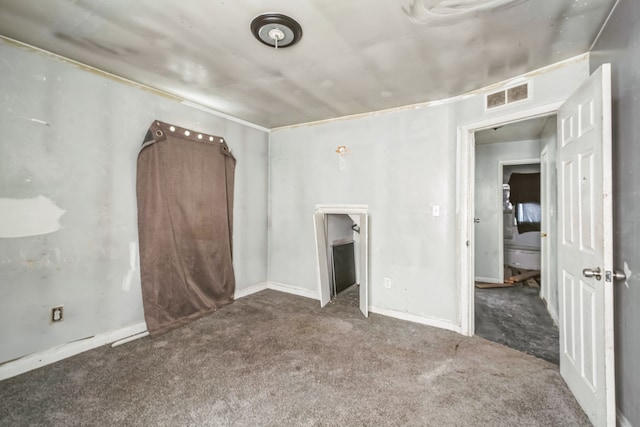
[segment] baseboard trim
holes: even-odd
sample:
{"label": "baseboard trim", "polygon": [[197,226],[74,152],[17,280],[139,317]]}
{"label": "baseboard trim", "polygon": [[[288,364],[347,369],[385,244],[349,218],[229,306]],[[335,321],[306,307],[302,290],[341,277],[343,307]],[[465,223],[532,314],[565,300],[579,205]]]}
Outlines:
{"label": "baseboard trim", "polygon": [[461,333],[461,329],[460,325],[445,320],[429,317],[425,317],[393,310],[370,306],[369,311],[373,313],[395,318],[415,323],[436,327],[442,329],[449,330],[454,332]]}
{"label": "baseboard trim", "polygon": [[240,299],[267,289],[267,286],[268,282],[263,282],[251,286],[249,287],[238,290],[236,289],[234,296],[234,299]]}
{"label": "baseboard trim", "polygon": [[618,426],[621,427],[633,427],[629,420],[625,417],[619,409],[617,409],[617,418]]}
{"label": "baseboard trim", "polygon": [[319,300],[319,296],[318,291],[311,290],[292,286],[270,281],[271,282],[267,282],[266,288],[269,289],[278,291],[292,294],[312,299]]}
{"label": "baseboard trim", "polygon": [[268,289],[304,297],[319,300],[318,292],[310,290],[280,283],[268,281],[269,282],[264,282],[236,291],[234,298],[239,299],[259,292]]}
{"label": "baseboard trim", "polygon": [[[451,331],[461,333],[461,329],[460,325],[445,320],[420,316],[393,310],[369,306],[369,311],[373,313],[395,318],[402,320],[434,327]],[[266,282],[266,289],[278,291],[318,300],[320,299],[318,291],[313,291],[308,289],[300,288],[275,282]],[[256,288],[256,292],[263,289],[264,283],[248,289]]]}
{"label": "baseboard trim", "polygon": [[141,322],[123,328],[54,347],[50,349],[28,355],[7,363],[0,365],[0,381],[6,379],[19,375],[38,368],[104,345],[119,341],[133,336],[145,333],[147,330],[146,322]]}

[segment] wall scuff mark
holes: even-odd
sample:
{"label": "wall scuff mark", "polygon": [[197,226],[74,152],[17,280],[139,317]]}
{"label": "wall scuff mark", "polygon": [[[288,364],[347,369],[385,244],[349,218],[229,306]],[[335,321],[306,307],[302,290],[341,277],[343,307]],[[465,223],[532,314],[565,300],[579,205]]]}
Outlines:
{"label": "wall scuff mark", "polygon": [[60,219],[66,211],[60,208],[51,200],[43,196],[39,196],[34,198],[24,199],[0,198],[0,238],[15,238],[35,236],[47,234],[55,232],[61,229]]}
{"label": "wall scuff mark", "polygon": [[36,123],[41,124],[46,126],[50,126],[51,125],[47,122],[39,119],[23,117],[21,116],[20,118]]}

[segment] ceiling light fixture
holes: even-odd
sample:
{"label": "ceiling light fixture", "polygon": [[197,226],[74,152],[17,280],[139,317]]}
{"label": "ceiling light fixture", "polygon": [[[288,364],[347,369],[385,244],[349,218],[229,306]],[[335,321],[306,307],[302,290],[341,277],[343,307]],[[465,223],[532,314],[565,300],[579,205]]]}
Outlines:
{"label": "ceiling light fixture", "polygon": [[267,13],[257,16],[251,23],[251,30],[254,36],[262,43],[277,49],[291,46],[299,41],[302,36],[302,27],[293,19],[285,15],[277,13]]}

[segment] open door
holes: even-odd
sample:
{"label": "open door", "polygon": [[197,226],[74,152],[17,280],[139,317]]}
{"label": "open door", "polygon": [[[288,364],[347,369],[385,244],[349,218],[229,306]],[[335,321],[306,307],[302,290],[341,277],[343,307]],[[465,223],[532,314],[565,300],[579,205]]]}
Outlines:
{"label": "open door", "polygon": [[368,317],[368,226],[367,205],[318,205],[314,214],[314,221],[318,275],[318,284],[321,308],[331,301],[331,292],[329,276],[329,267],[327,251],[327,238],[325,230],[326,215],[333,214],[348,215],[354,224],[352,228],[357,250],[356,259],[357,277],[359,281],[359,307],[365,317]]}
{"label": "open door", "polygon": [[[320,300],[321,307],[323,307],[331,300],[329,284],[328,265],[328,260],[326,248],[327,247],[324,223],[324,213],[320,212],[316,212],[314,215],[314,225],[315,231],[318,266],[318,276]],[[324,286],[321,284],[327,284]]]}
{"label": "open door", "polygon": [[360,260],[360,276],[359,299],[359,306],[361,311],[365,317],[368,317],[368,214],[360,214],[360,238],[359,242]]}
{"label": "open door", "polygon": [[558,114],[558,250],[559,298],[560,368],[561,374],[593,424],[597,426],[615,426],[615,395],[613,325],[613,296],[611,140],[611,109],[610,64],[604,64],[561,107]]}

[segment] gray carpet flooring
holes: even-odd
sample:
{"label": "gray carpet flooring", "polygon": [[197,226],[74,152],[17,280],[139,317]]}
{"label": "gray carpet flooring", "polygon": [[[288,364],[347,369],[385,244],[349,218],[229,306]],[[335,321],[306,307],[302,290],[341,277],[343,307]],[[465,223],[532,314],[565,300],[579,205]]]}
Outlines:
{"label": "gray carpet flooring", "polygon": [[479,336],[546,360],[559,365],[559,330],[551,318],[543,301],[539,296],[540,289],[521,285],[509,288],[475,289],[475,312],[476,328],[475,333]]}
{"label": "gray carpet flooring", "polygon": [[358,311],[353,293],[342,295],[322,310],[317,301],[268,290],[239,300],[209,316],[156,338],[148,337],[113,348],[105,346],[7,380],[0,382],[0,426],[32,425],[249,426],[516,426],[590,425],[561,378],[556,365],[477,337],[469,338],[458,334],[373,314],[367,320]]}

